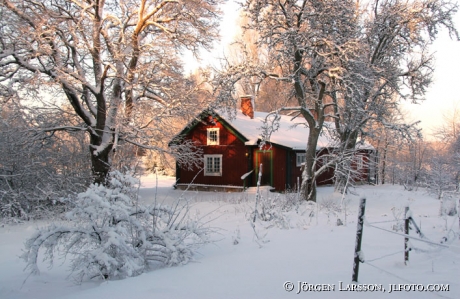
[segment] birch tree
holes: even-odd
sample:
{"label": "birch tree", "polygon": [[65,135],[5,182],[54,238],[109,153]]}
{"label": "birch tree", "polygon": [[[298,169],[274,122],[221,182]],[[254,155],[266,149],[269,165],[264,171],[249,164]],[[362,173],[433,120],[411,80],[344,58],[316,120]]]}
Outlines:
{"label": "birch tree", "polygon": [[[42,107],[55,108],[65,102],[70,103],[74,114],[82,121],[74,127],[58,126],[41,128],[44,135],[60,130],[79,130],[87,132],[89,139],[89,147],[94,182],[103,184],[111,166],[110,158],[114,150],[123,142],[162,151],[159,147],[148,146],[148,139],[165,138],[162,127],[169,127],[173,116],[185,118],[194,106],[194,93],[199,87],[183,77],[179,55],[182,50],[187,49],[196,53],[200,47],[209,48],[218,36],[217,30],[220,0],[129,0],[125,1],[105,0],[45,0],[41,1],[25,0],[0,0],[0,76],[2,95],[6,97],[14,95]],[[180,162],[191,161],[198,156],[189,148],[180,147],[173,150]]]}

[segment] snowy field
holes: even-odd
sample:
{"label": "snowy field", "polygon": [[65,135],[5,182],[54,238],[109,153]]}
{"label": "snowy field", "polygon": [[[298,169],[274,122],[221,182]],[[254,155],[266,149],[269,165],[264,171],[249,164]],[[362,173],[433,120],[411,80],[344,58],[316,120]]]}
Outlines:
{"label": "snowy field", "polygon": [[[257,239],[249,220],[255,201],[255,194],[181,191],[172,189],[173,178],[159,178],[157,182],[154,176],[143,178],[140,193],[144,202],[173,202],[181,196],[190,202],[193,215],[219,230],[214,236],[215,242],[202,247],[192,263],[182,266],[156,270],[139,276],[118,281],[91,281],[77,285],[67,278],[67,261],[59,259],[51,270],[43,263],[40,276],[32,276],[22,270],[26,264],[18,258],[22,251],[24,241],[39,227],[46,225],[44,221],[0,226],[0,298],[168,298],[303,298],[307,297],[326,298],[460,298],[460,263],[459,220],[457,216],[439,217],[439,201],[431,197],[422,190],[409,192],[398,186],[362,186],[354,191],[358,194],[346,196],[346,219],[344,209],[337,211],[340,195],[334,194],[331,187],[319,188],[318,205],[308,205],[304,203],[296,209],[281,215],[278,221],[256,222]],[[365,292],[350,291],[351,284],[358,206],[360,197],[367,197],[366,221],[362,246],[363,256],[366,262],[360,265],[359,280],[357,287],[367,287],[373,290]],[[393,233],[394,226],[401,225],[405,206],[409,205],[413,217],[428,240],[438,243],[446,236],[445,248],[411,239],[410,263],[404,266],[404,237]],[[435,292],[404,289],[443,288],[448,285],[449,290]],[[263,190],[262,196],[274,198],[278,195]],[[337,227],[337,218],[345,223]],[[410,234],[417,237],[413,229]],[[370,225],[377,226],[385,230],[375,228]],[[291,292],[284,290],[291,287]]]}

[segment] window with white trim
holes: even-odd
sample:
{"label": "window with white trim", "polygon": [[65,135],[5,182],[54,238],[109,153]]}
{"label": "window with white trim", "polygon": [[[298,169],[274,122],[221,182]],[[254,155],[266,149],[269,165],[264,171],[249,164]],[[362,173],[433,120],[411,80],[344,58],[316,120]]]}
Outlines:
{"label": "window with white trim", "polygon": [[219,145],[219,128],[208,128],[207,131],[207,145]]}
{"label": "window with white trim", "polygon": [[301,167],[299,166],[303,166],[301,165],[306,162],[306,153],[297,153],[296,156],[296,166]]}
{"label": "window with white trim", "polygon": [[207,176],[222,176],[222,155],[204,155],[204,175]]}

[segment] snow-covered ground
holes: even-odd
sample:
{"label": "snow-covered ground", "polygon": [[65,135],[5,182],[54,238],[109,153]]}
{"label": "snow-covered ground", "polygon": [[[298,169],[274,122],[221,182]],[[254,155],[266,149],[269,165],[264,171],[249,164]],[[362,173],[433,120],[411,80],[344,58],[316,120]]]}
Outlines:
{"label": "snow-covered ground", "polygon": [[[256,197],[250,193],[186,192],[172,189],[174,179],[162,177],[157,180],[154,176],[143,178],[140,193],[144,202],[173,202],[180,196],[192,204],[192,213],[219,231],[214,236],[215,242],[202,247],[192,263],[182,266],[156,270],[139,276],[118,281],[92,281],[77,285],[68,278],[67,261],[58,260],[53,268],[49,270],[44,263],[39,276],[31,276],[23,270],[25,263],[19,259],[25,239],[33,233],[36,228],[47,224],[42,221],[0,227],[0,298],[201,298],[294,298],[311,296],[321,298],[460,298],[460,260],[459,217],[439,217],[439,201],[420,190],[415,192],[404,191],[400,186],[362,186],[355,190],[358,195],[348,195],[345,200],[347,213],[333,211],[341,197],[329,187],[319,188],[318,206],[305,204],[283,215],[282,221],[256,224],[257,239],[249,220]],[[394,231],[393,226],[398,224],[394,219],[403,217],[404,209],[408,205],[411,209],[413,217],[428,239],[436,243],[447,236],[447,247],[441,247],[413,240],[409,265],[404,265],[404,237],[387,231]],[[360,197],[367,197],[366,214],[362,250],[366,263],[360,264],[359,287],[382,288],[386,291],[361,292],[346,290],[351,284],[358,206]],[[449,290],[436,292],[403,289],[439,288],[439,284],[448,285]],[[273,197],[278,195],[262,191],[263,197]],[[337,217],[346,223],[342,226],[337,226]],[[410,234],[415,237],[417,233],[413,229]],[[284,289],[290,287],[294,289],[289,292]],[[386,230],[374,228],[372,224]]]}

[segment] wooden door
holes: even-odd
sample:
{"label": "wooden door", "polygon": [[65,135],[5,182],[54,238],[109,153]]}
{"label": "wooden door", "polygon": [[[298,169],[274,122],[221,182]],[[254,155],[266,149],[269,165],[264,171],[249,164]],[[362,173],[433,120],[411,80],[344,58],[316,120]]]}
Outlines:
{"label": "wooden door", "polygon": [[256,184],[258,179],[259,171],[260,164],[262,164],[262,171],[261,186],[267,185],[272,186],[272,151],[258,151],[256,154],[256,170],[257,168],[256,177]]}

